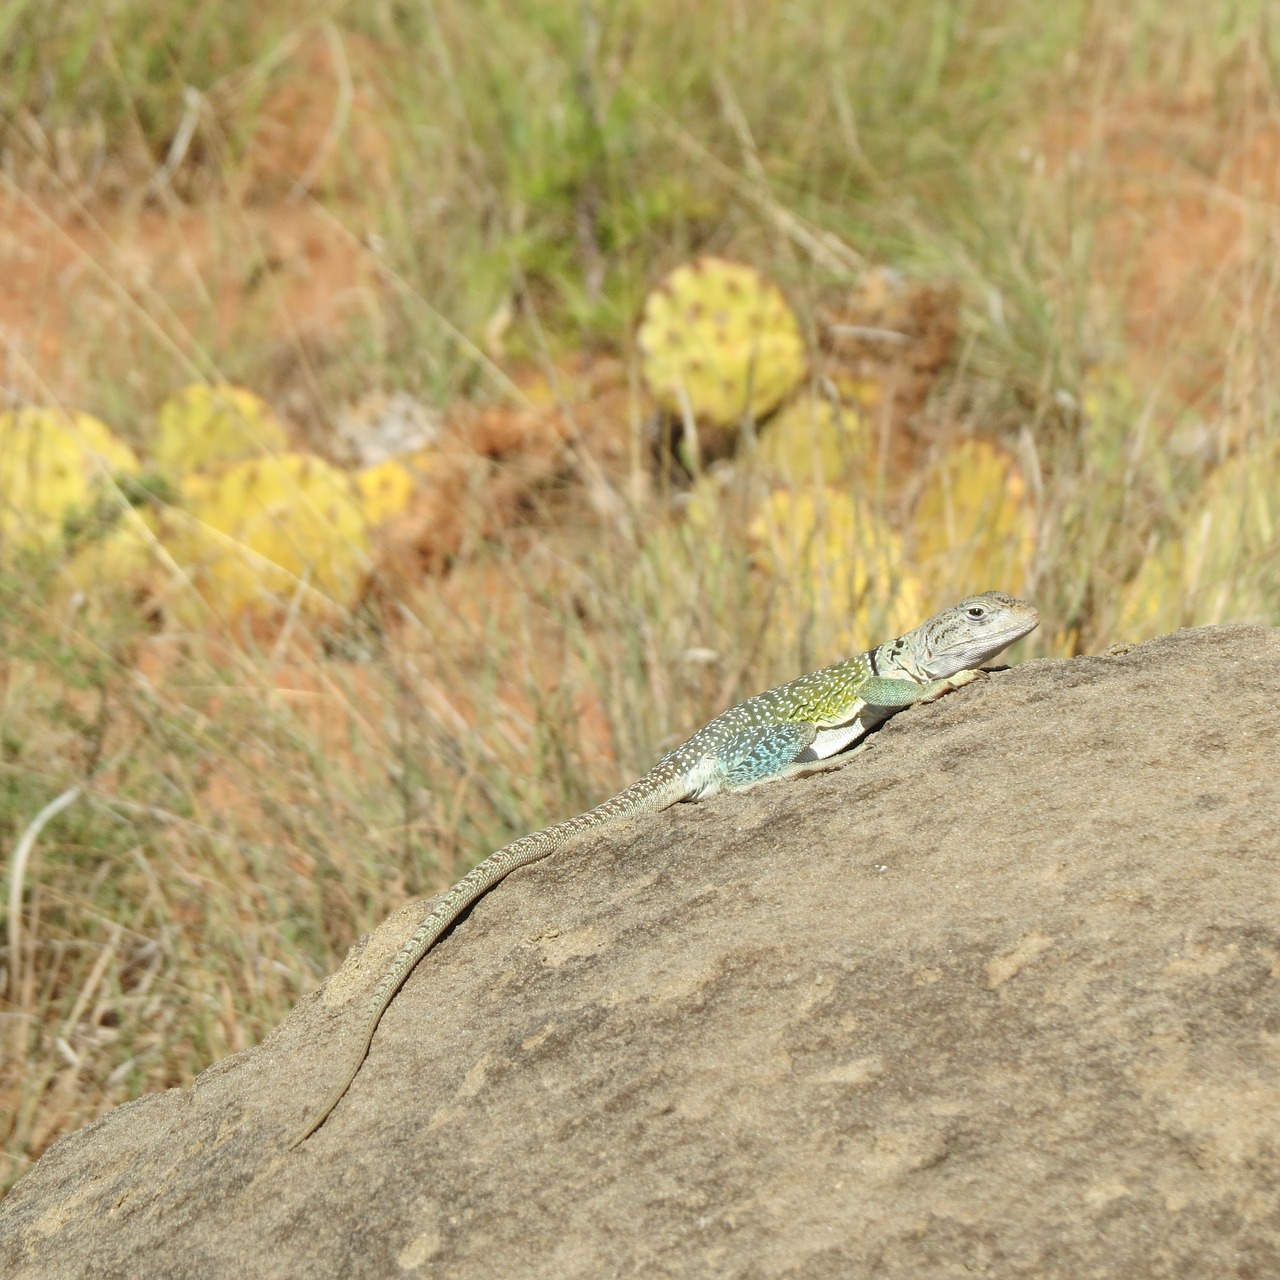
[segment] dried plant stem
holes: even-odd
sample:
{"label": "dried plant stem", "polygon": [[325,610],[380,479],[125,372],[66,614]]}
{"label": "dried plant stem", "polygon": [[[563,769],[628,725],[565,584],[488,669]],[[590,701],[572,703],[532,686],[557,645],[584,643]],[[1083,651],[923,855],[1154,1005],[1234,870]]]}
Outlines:
{"label": "dried plant stem", "polygon": [[20,992],[21,962],[21,937],[22,901],[26,866],[39,835],[48,822],[72,804],[80,795],[82,787],[77,785],[68,789],[44,806],[24,831],[15,849],[10,870],[8,907],[8,938],[10,962],[9,981],[10,998],[16,1003]]}

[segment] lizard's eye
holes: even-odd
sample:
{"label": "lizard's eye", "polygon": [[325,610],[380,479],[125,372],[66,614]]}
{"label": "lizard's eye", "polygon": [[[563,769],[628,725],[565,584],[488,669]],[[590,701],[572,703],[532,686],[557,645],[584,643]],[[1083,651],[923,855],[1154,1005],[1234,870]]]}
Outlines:
{"label": "lizard's eye", "polygon": [[987,613],[984,607],[975,605],[968,608],[966,612],[968,617],[975,620],[983,618]]}

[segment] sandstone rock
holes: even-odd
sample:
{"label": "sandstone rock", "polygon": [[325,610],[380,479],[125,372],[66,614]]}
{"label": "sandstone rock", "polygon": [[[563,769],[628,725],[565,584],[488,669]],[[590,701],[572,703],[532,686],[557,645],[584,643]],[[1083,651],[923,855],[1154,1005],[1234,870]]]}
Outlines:
{"label": "sandstone rock", "polygon": [[192,1088],[140,1099],[56,1144],[0,1207],[0,1273],[7,1277],[446,1277],[452,1280],[546,1277],[919,1278],[1276,1276],[1280,1262],[1280,631],[1239,626],[1177,633],[1116,656],[1031,662],[889,722],[872,750],[841,772],[676,810],[584,838],[548,862],[512,875],[429,955],[386,1015],[365,1068],[328,1123],[296,1153],[283,1144],[339,1073],[376,975],[419,917],[418,906],[398,912],[263,1044],[209,1069]]}

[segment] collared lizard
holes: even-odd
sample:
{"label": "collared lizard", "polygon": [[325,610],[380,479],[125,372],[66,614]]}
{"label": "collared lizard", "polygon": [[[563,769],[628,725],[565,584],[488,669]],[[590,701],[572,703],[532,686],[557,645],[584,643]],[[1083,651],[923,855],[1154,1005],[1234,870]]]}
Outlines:
{"label": "collared lizard", "polygon": [[741,791],[763,782],[794,777],[840,766],[869,731],[906,706],[934,699],[986,675],[979,667],[1038,626],[1039,616],[1032,604],[994,590],[964,599],[901,636],[858,655],[746,699],[720,715],[660,759],[649,772],[611,798],[584,813],[518,839],[488,856],[439,899],[404,945],[375,987],[360,1039],[345,1076],[289,1146],[296,1147],[323,1124],[357,1076],[383,1014],[416,965],[465,910],[513,870],[551,855],[573,836],[609,822],[730,791]]}

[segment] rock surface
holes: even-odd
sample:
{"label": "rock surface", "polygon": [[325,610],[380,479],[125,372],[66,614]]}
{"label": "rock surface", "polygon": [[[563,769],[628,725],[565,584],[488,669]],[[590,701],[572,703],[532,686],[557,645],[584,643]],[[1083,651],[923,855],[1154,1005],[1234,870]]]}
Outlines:
{"label": "rock surface", "polygon": [[457,1280],[639,1276],[765,1278],[1275,1277],[1280,1267],[1280,630],[1240,627],[1181,632],[1117,656],[1030,662],[889,722],[871,751],[840,772],[676,810],[584,838],[548,862],[515,874],[471,913],[420,967],[387,1013],[363,1072],[327,1124],[294,1154],[282,1145],[340,1072],[373,982],[421,911],[400,911],[264,1044],[207,1070],[192,1088],[140,1099],[56,1144],[0,1207],[0,1273],[7,1277],[447,1277]]}

